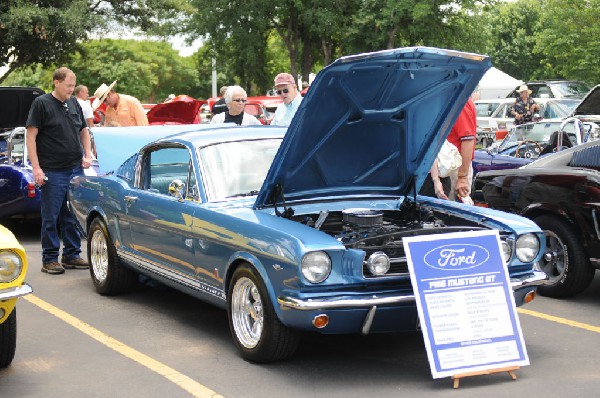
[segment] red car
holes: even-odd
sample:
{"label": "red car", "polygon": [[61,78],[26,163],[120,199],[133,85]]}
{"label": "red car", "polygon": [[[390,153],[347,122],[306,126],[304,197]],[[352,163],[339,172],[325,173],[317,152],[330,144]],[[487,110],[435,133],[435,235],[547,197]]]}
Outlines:
{"label": "red car", "polygon": [[150,109],[147,114],[148,120],[150,125],[177,124],[200,124],[200,107],[207,102],[203,100],[198,100],[192,97],[185,95],[179,95],[168,102],[157,104]]}

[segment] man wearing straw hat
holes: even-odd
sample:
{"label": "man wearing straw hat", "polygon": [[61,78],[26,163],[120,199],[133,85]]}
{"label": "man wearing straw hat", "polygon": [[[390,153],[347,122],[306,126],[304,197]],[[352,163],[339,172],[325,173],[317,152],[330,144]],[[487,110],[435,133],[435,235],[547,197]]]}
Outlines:
{"label": "man wearing straw hat", "polygon": [[520,95],[515,101],[515,103],[509,112],[515,117],[515,125],[518,125],[526,123],[532,122],[534,113],[540,111],[540,107],[529,95],[533,92],[528,89],[527,85],[522,84],[517,91]]}
{"label": "man wearing straw hat", "polygon": [[95,98],[92,105],[95,111],[103,102],[107,105],[105,113],[105,117],[104,126],[145,126],[149,124],[146,114],[139,100],[134,97],[128,95],[116,93],[113,89],[116,83],[116,79],[112,84],[108,86],[104,83],[94,92]]}

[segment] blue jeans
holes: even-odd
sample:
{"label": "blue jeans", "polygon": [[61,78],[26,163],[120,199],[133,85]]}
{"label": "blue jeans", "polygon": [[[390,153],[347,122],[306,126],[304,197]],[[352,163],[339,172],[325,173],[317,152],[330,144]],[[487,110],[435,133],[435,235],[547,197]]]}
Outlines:
{"label": "blue jeans", "polygon": [[67,204],[67,194],[70,180],[73,176],[84,175],[83,169],[80,164],[69,171],[43,171],[48,180],[40,187],[41,195],[41,210],[42,226],[41,233],[42,255],[42,262],[45,264],[52,262],[58,262],[60,247],[59,227],[62,236],[63,246],[62,256],[65,261],[80,257],[81,249],[81,237],[78,229],[76,220],[69,210]]}

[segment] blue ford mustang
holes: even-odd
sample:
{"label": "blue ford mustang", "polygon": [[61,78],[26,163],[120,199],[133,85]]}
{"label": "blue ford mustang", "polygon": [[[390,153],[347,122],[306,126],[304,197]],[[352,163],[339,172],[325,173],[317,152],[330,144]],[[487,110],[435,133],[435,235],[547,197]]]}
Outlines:
{"label": "blue ford mustang", "polygon": [[[70,182],[70,205],[87,234],[91,277],[99,294],[110,295],[130,290],[142,274],[227,310],[233,340],[244,358],[256,362],[269,362],[290,357],[297,348],[300,330],[324,333],[370,333],[418,330],[417,311],[402,241],[404,236],[498,229],[517,305],[530,300],[546,275],[533,269],[543,250],[542,232],[532,221],[510,214],[416,195],[444,139],[467,99],[491,61],[484,56],[430,48],[404,48],[341,58],[319,73],[288,129],[272,126],[194,125],[95,129],[99,160],[104,169],[115,169],[107,175],[77,177]],[[129,155],[126,151],[138,137],[162,136]]]}

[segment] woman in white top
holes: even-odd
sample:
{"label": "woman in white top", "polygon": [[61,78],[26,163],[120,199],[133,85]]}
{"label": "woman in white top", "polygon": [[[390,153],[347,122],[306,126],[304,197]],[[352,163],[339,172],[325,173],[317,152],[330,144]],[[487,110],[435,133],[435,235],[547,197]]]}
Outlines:
{"label": "woman in white top", "polygon": [[245,105],[247,101],[247,95],[244,89],[239,86],[229,86],[224,95],[225,102],[228,109],[227,111],[214,115],[211,120],[211,124],[222,123],[234,123],[238,125],[259,125],[261,124],[256,117],[244,112]]}

